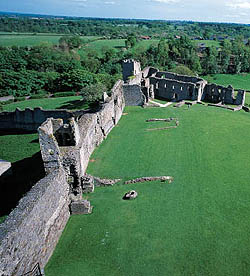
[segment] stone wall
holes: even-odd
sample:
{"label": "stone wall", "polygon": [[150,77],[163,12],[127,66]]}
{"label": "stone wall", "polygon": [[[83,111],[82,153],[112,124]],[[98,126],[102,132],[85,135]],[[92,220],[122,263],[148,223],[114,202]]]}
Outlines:
{"label": "stone wall", "polygon": [[[42,158],[43,158],[46,174],[57,168],[63,167],[67,174],[69,179],[70,193],[70,197],[72,201],[81,199],[82,189],[84,189],[82,182],[89,160],[90,156],[94,150],[107,136],[112,129],[118,122],[121,118],[125,103],[123,95],[123,81],[118,81],[113,88],[111,92],[111,97],[107,98],[105,103],[103,103],[99,111],[92,113],[88,113],[78,117],[69,119],[67,123],[62,121],[63,120],[50,118],[39,128],[39,136]],[[74,142],[67,145],[60,145],[58,138],[57,133],[61,128],[65,129],[69,124],[73,125],[70,129],[73,134],[67,137],[73,137]]]}
{"label": "stone wall", "polygon": [[0,275],[6,275],[10,276],[21,275],[31,270],[38,261],[42,268],[44,267],[51,255],[66,224],[70,215],[69,208],[68,185],[66,179],[66,175],[63,169],[55,170],[37,183],[20,201],[18,205],[10,214],[4,223],[0,224]]}
{"label": "stone wall", "polygon": [[145,102],[146,99],[145,98],[144,94],[143,94],[141,85],[136,85],[138,84],[133,85],[129,84],[125,84],[123,87],[123,92],[126,106],[142,106]]}
{"label": "stone wall", "polygon": [[239,90],[236,97],[234,96],[235,92],[232,86],[225,87],[220,85],[214,84],[208,84],[205,86],[204,93],[202,99],[202,100],[207,101],[213,103],[218,103],[227,104],[244,105],[245,101],[245,91],[243,90]]}
{"label": "stone wall", "polygon": [[162,78],[150,77],[150,85],[153,85],[154,89],[154,94],[159,97],[164,98],[171,101],[192,100],[197,100],[199,91],[197,86],[193,83],[190,82],[188,83],[183,82],[175,80],[171,80]]}
{"label": "stone wall", "polygon": [[51,117],[56,118],[61,118],[64,120],[66,120],[73,116],[74,112],[71,112],[67,110],[42,110],[44,109],[38,107],[33,109],[27,108],[23,111],[18,108],[13,112],[1,112],[0,115],[0,129],[21,129],[31,131],[36,131],[37,129],[46,119]]}
{"label": "stone wall", "polygon": [[123,81],[125,82],[129,80],[129,77],[134,76],[135,76],[141,73],[141,70],[140,63],[132,59],[127,59],[129,60],[124,60],[122,64],[123,74]]}
{"label": "stone wall", "polygon": [[5,161],[0,159],[0,178],[3,174],[10,173],[11,171],[11,162]]}
{"label": "stone wall", "polygon": [[[123,62],[123,67],[124,79],[126,79],[126,85],[124,85],[124,94],[126,105],[143,105],[144,102],[148,102],[149,98],[159,97],[164,98],[170,101],[181,101],[186,100],[199,101],[207,101],[213,103],[244,105],[245,99],[245,91],[239,90],[236,97],[232,86],[225,87],[214,84],[208,84],[206,80],[200,78],[195,76],[187,76],[169,72],[161,72],[157,69],[152,67],[147,67],[138,73],[135,73],[134,68],[136,67],[141,68],[135,60],[127,60]],[[128,78],[128,76],[133,76],[133,78]]]}
{"label": "stone wall", "polygon": [[[125,105],[123,94],[123,81],[118,81],[113,88],[111,92],[111,97],[107,98],[98,112],[93,113],[73,112],[60,113],[64,119],[44,118],[46,120],[39,128],[39,138],[42,155],[47,176],[38,182],[20,201],[17,207],[13,210],[4,223],[0,225],[0,275],[20,275],[31,270],[38,261],[42,268],[45,266],[51,255],[65,226],[70,215],[70,211],[69,207],[72,200],[82,198],[82,178],[85,173],[91,153],[107,136],[120,119]],[[59,145],[60,135],[66,135],[66,142],[70,141],[70,146]],[[31,130],[31,125],[35,128],[32,120],[28,126],[26,118],[24,126]],[[15,127],[24,127],[20,124],[16,124]],[[50,116],[55,117],[54,112]]]}
{"label": "stone wall", "polygon": [[202,79],[194,76],[190,76],[180,75],[175,73],[169,72],[157,72],[155,75],[155,77],[159,78],[163,78],[167,79],[174,80],[182,82],[187,82],[196,83],[204,80]]}

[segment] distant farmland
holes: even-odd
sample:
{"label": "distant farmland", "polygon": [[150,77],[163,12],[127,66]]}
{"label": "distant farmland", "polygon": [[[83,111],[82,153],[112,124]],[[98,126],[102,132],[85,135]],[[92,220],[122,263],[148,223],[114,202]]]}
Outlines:
{"label": "distant farmland", "polygon": [[[47,33],[41,34],[21,33],[6,33],[0,32],[0,46],[35,46],[40,44],[43,43],[57,44],[60,38],[65,35],[59,34],[51,34]],[[97,38],[99,37],[88,36],[84,36],[81,38],[86,39],[90,39]]]}

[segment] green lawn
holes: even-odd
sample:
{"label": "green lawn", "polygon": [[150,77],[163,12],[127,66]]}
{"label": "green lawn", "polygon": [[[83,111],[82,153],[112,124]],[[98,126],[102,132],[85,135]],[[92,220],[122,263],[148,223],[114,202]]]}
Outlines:
{"label": "green lawn", "polygon": [[22,110],[29,107],[30,108],[40,107],[44,109],[66,109],[73,110],[84,109],[88,108],[88,104],[84,103],[82,103],[81,99],[83,98],[80,96],[72,96],[68,97],[50,98],[37,99],[34,99],[18,102],[13,103],[5,105],[3,105],[3,110],[6,111],[14,111],[17,107],[21,109]]}
{"label": "green lawn", "polygon": [[40,151],[40,149],[38,139],[38,134],[12,134],[4,133],[0,132],[0,159],[6,160],[10,162],[14,162],[30,157],[34,154]]}
{"label": "green lawn", "polygon": [[244,73],[240,73],[242,74],[217,74],[213,75],[203,76],[203,78],[207,80],[211,83],[211,82],[216,83],[216,84],[225,86],[232,85],[235,89],[239,89],[250,90],[250,74]]}
{"label": "green lawn", "polygon": [[[35,35],[31,33],[0,33],[0,46],[35,46],[45,42],[46,43],[57,44],[59,40],[63,35],[64,34],[47,34],[45,33],[41,34],[37,34]],[[93,39],[97,37],[89,36],[82,36],[83,39]]]}
{"label": "green lawn", "polygon": [[[44,176],[44,172],[43,165],[40,153],[40,148],[38,138],[38,134],[25,134],[21,132],[5,132],[1,130],[0,133],[0,159],[6,160],[12,163],[12,174],[0,179],[1,184],[0,187],[0,224],[4,221],[9,213],[15,208],[18,202],[23,196],[36,182]],[[8,199],[6,202],[6,198]]]}
{"label": "green lawn", "polygon": [[[157,182],[136,184],[128,186],[119,184],[110,188],[97,188],[94,194],[87,195],[94,207],[92,215],[72,215],[45,270],[47,276],[63,275],[73,276],[87,275],[91,276],[118,275],[181,275],[249,275],[250,267],[250,228],[249,219],[250,215],[249,156],[250,115],[242,111],[234,112],[217,108],[197,105],[190,108],[150,108],[128,107],[123,111],[129,114],[122,118],[117,127],[113,129],[109,136],[94,153],[91,158],[96,161],[89,164],[88,173],[102,177],[129,179],[142,176],[170,175],[174,177],[174,182],[170,184]],[[146,132],[146,129],[165,125],[168,123],[146,123],[145,119],[177,117],[181,125],[176,129]],[[139,196],[135,201],[122,201],[122,195],[132,189],[138,190]]]}

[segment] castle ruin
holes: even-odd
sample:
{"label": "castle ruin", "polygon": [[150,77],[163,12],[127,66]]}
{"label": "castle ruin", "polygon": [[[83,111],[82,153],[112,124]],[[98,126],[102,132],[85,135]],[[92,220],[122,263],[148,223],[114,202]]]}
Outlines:
{"label": "castle ruin", "polygon": [[186,100],[196,101],[199,102],[203,101],[217,104],[228,105],[239,105],[243,106],[245,102],[245,91],[239,89],[235,98],[235,92],[232,86],[225,87],[215,84],[208,84],[206,80],[198,77],[181,75],[169,72],[160,72],[159,70],[152,67],[148,67],[141,71],[139,63],[133,60],[125,60],[123,63],[123,75],[125,83],[124,88],[124,95],[126,104],[131,105],[144,105],[150,98],[153,99],[156,97],[175,102]]}
{"label": "castle ruin", "polygon": [[82,193],[94,192],[94,184],[86,173],[86,171],[90,156],[96,147],[100,145],[120,119],[125,105],[136,105],[143,106],[151,99],[157,97],[176,102],[186,100],[197,102],[206,101],[214,103],[231,104],[243,106],[245,99],[245,91],[240,90],[235,98],[235,91],[231,86],[225,87],[214,84],[209,84],[203,79],[196,77],[184,76],[167,72],[162,72],[150,66],[141,71],[140,63],[133,60],[125,60],[123,64],[123,81],[119,80],[112,89],[110,97],[106,96],[98,111],[88,113],[84,111],[52,110],[48,111],[37,108],[33,110],[27,108],[25,111],[5,112],[0,113],[0,128],[15,128],[36,131],[38,127],[40,147],[45,169],[47,176],[36,183],[33,187],[20,201],[18,205],[10,214],[4,223],[0,224],[0,275],[18,275],[28,272],[38,261],[43,268],[49,259],[66,224],[71,213],[90,213],[92,209],[90,202],[82,199]]}

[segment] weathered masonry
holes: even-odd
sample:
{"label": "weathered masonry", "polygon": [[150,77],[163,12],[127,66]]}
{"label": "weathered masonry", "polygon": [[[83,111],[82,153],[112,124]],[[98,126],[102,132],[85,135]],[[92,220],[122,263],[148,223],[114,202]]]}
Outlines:
{"label": "weathered masonry", "polygon": [[90,202],[82,200],[82,192],[93,192],[94,186],[89,181],[85,173],[91,153],[107,136],[120,119],[125,105],[123,95],[123,81],[118,81],[112,89],[111,96],[105,99],[99,111],[92,113],[88,113],[81,111],[73,113],[65,110],[57,111],[44,111],[40,109],[11,112],[0,113],[3,124],[0,124],[2,128],[16,128],[28,130],[34,130],[43,122],[39,129],[39,138],[41,151],[47,176],[34,185],[32,189],[21,199],[18,205],[10,214],[4,223],[0,224],[0,276],[21,275],[31,270],[35,264],[39,262],[42,268],[46,265],[55,247],[71,213],[89,213],[92,209]]}
{"label": "weathered masonry", "polygon": [[239,105],[243,106],[245,101],[245,91],[241,90],[237,91],[237,96],[232,86],[226,87],[214,84],[208,84],[206,80],[197,77],[180,75],[168,72],[161,72],[157,69],[150,67],[148,67],[141,71],[140,69],[140,65],[137,61],[131,60],[127,60],[123,62],[123,70],[124,74],[123,77],[125,82],[124,89],[124,95],[126,104],[131,105],[143,105],[150,98],[158,97],[176,102],[186,100],[199,101],[205,101],[213,103],[230,104]]}
{"label": "weathered masonry", "polygon": [[[120,80],[114,85],[110,97],[105,97],[99,110],[95,112],[59,110],[44,110],[37,108],[33,110],[29,109],[22,111],[18,109],[14,112],[0,112],[0,129],[21,129],[33,131],[38,129],[40,146],[45,170],[47,175],[37,183],[33,187],[20,201],[18,205],[10,214],[4,223],[0,224],[0,276],[14,275],[21,275],[31,270],[38,261],[42,268],[46,265],[69,218],[71,213],[90,213],[92,209],[90,202],[82,199],[82,193],[94,192],[94,185],[85,173],[91,153],[108,135],[114,126],[119,122],[125,105],[144,105],[151,98],[160,97],[172,101],[190,100],[195,101],[208,101],[213,103],[232,104],[243,106],[245,99],[245,91],[240,90],[236,97],[232,86],[225,87],[214,84],[209,84],[203,79],[196,77],[183,76],[167,72],[162,72],[150,66],[141,71],[140,63],[133,60],[128,60],[123,62],[123,76],[125,83]],[[1,164],[3,172],[10,170],[10,165]]]}

